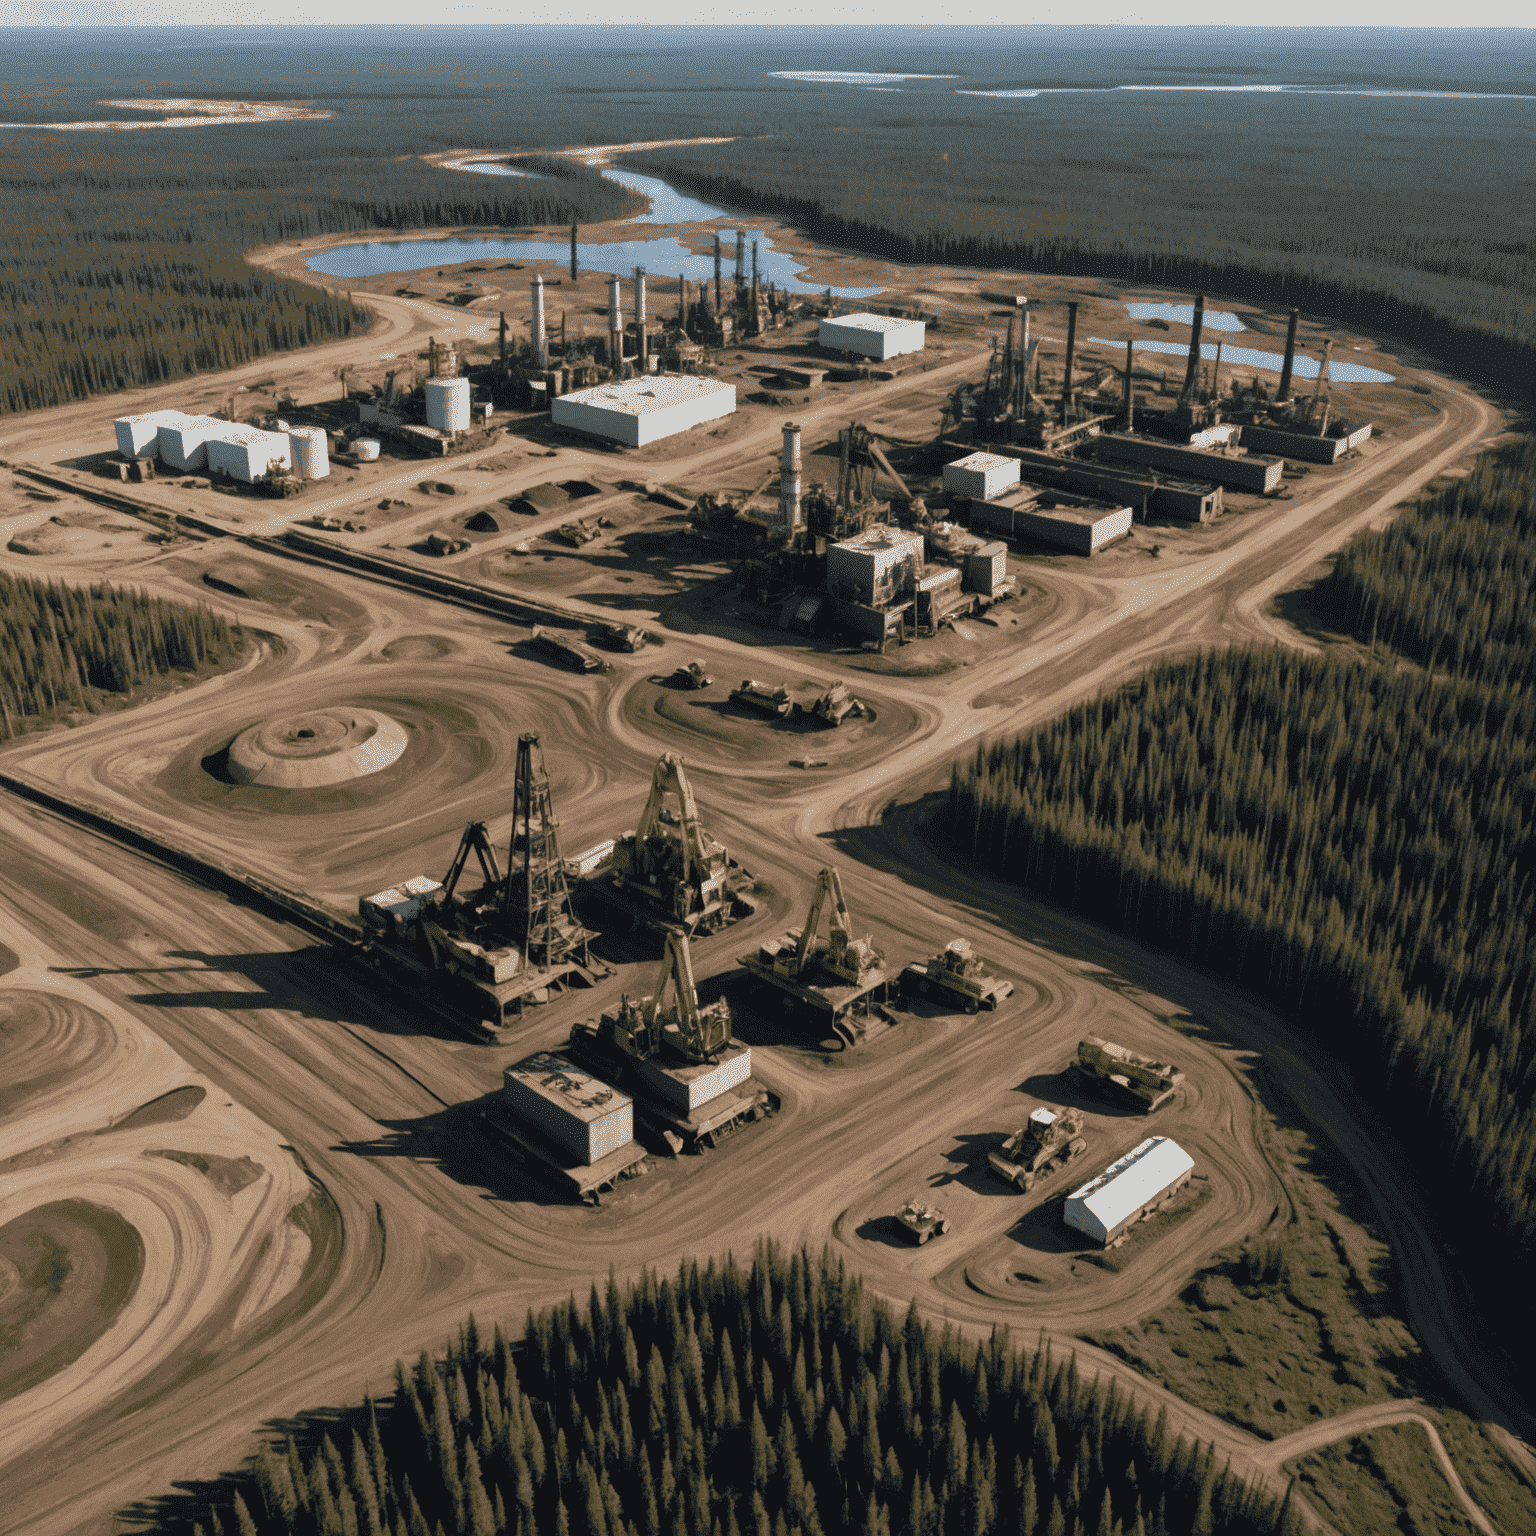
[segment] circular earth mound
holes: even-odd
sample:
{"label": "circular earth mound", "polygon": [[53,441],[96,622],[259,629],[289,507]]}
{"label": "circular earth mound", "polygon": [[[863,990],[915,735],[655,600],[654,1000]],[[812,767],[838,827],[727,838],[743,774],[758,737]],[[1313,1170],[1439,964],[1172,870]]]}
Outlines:
{"label": "circular earth mound", "polygon": [[237,783],[282,788],[315,788],[333,785],[374,774],[394,764],[409,744],[406,730],[390,716],[366,709],[334,708],[284,715],[253,725],[236,737],[228,750],[228,772]]}

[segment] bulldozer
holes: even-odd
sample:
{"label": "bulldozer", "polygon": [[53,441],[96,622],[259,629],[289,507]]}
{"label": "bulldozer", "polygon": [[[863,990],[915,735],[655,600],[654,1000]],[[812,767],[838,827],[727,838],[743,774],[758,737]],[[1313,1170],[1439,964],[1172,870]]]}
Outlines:
{"label": "bulldozer", "polygon": [[912,1199],[905,1203],[896,1216],[897,1221],[919,1246],[925,1244],[932,1236],[946,1234],[950,1228],[950,1221],[943,1212],[917,1199]]}
{"label": "bulldozer", "polygon": [[862,701],[852,695],[846,684],[839,682],[830,687],[811,705],[811,712],[817,720],[836,728],[848,717],[863,718],[866,713],[866,708]]}
{"label": "bulldozer", "polygon": [[676,668],[667,681],[673,688],[690,691],[698,691],[712,686],[714,679],[708,675],[701,661],[694,659]]}
{"label": "bulldozer", "polygon": [[791,700],[788,690],[783,684],[773,686],[750,679],[744,679],[740,687],[730,692],[731,700],[742,705],[776,717],[782,718],[799,712],[799,706]]}
{"label": "bulldozer", "polygon": [[[579,1032],[587,1030],[601,1051],[639,1061],[663,1052],[692,1066],[711,1062],[732,1043],[733,1019],[729,1002],[724,997],[705,1007],[699,1005],[687,936],[676,929],[668,933],[661,965],[651,996],[637,1003],[625,995],[616,1014],[604,1015],[596,1027],[578,1025],[573,1033],[573,1045]],[[674,994],[671,1008],[663,1007],[669,983]]]}
{"label": "bulldozer", "polygon": [[1172,1101],[1183,1073],[1176,1067],[1141,1058],[1120,1045],[1093,1036],[1079,1042],[1077,1058],[1067,1068],[1082,1086],[1111,1100],[1149,1113]]}
{"label": "bulldozer", "polygon": [[[794,988],[804,985],[807,980],[864,989],[884,981],[884,955],[869,938],[854,940],[849,929],[849,916],[837,870],[825,867],[820,873],[805,925],[763,945],[756,956],[743,957],[742,965],[764,979]],[[820,919],[830,897],[832,907],[826,943],[819,940]]]}
{"label": "bulldozer", "polygon": [[647,632],[643,627],[616,622],[601,624],[597,627],[597,637],[601,643],[613,650],[633,653],[639,650],[647,642]]}
{"label": "bulldozer", "polygon": [[1083,1127],[1083,1115],[1075,1110],[1059,1112],[1042,1107],[1032,1112],[1026,1125],[1005,1141],[1001,1148],[988,1154],[988,1166],[995,1175],[1021,1192],[1029,1192],[1037,1181],[1050,1177],[1086,1152],[1089,1144],[1079,1133]]}
{"label": "bulldozer", "polygon": [[993,1010],[1014,992],[1013,983],[1007,979],[994,976],[987,970],[967,939],[957,937],[949,943],[941,953],[925,962],[914,962],[906,967],[902,979],[904,988],[926,997],[936,994],[953,999],[968,1013],[974,1014],[982,1007]]}
{"label": "bulldozer", "polygon": [[676,926],[691,936],[714,933],[756,910],[745,893],[751,879],[701,826],[691,785],[679,755],[667,752],[655,764],[649,796],[637,829],[616,839],[610,861],[612,890],[644,921],[666,927]]}

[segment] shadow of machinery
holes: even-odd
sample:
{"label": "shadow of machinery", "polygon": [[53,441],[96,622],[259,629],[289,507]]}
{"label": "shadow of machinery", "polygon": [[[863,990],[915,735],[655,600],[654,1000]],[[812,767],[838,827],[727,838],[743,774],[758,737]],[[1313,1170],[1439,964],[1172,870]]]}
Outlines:
{"label": "shadow of machinery", "polygon": [[1018,1085],[1016,1091],[1051,1108],[1076,1108],[1107,1119],[1141,1119],[1151,1125],[1157,1122],[1157,1115],[1149,1116],[1139,1110],[1093,1093],[1080,1087],[1072,1073],[1064,1071],[1031,1075]]}
{"label": "shadow of machinery", "polygon": [[1048,1255],[1060,1255],[1084,1252],[1089,1246],[1086,1239],[1065,1226],[1061,1215],[1067,1192],[1060,1192],[1029,1211],[1007,1231],[1007,1236],[1017,1244],[1033,1252]]}
{"label": "shadow of machinery", "polygon": [[887,1247],[905,1250],[915,1249],[919,1246],[908,1233],[906,1229],[893,1214],[870,1218],[855,1229],[856,1235],[866,1241],[882,1244]]}
{"label": "shadow of machinery", "polygon": [[951,1184],[958,1184],[975,1194],[986,1197],[1018,1198],[1016,1191],[991,1172],[987,1160],[987,1154],[999,1148],[1017,1126],[1004,1130],[964,1134],[956,1137],[956,1145],[945,1155],[951,1166],[931,1179],[929,1188],[940,1189]]}
{"label": "shadow of machinery", "polygon": [[748,1046],[788,1048],[812,1055],[837,1055],[850,1047],[846,1036],[827,1032],[824,1016],[738,969],[699,983],[700,999],[704,1003],[706,991],[729,998],[733,1008],[733,1034]]}

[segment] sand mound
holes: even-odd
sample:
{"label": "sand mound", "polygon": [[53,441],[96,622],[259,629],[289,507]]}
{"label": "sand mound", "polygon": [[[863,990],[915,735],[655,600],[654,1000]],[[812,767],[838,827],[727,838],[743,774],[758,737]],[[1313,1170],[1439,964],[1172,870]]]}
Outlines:
{"label": "sand mound", "polygon": [[379,772],[395,763],[409,743],[405,729],[392,718],[368,709],[319,709],[275,718],[252,726],[235,738],[228,751],[228,772],[238,783],[283,788],[312,788],[333,785]]}

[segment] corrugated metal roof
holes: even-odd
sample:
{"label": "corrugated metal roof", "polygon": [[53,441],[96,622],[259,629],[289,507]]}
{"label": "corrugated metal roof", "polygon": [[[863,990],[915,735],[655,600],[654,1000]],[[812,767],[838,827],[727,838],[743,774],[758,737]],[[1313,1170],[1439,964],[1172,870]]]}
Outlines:
{"label": "corrugated metal roof", "polygon": [[1162,1193],[1174,1181],[1193,1168],[1193,1159],[1176,1143],[1165,1137],[1153,1137],[1145,1140],[1099,1175],[1068,1196],[1068,1204],[1080,1203],[1108,1231]]}

